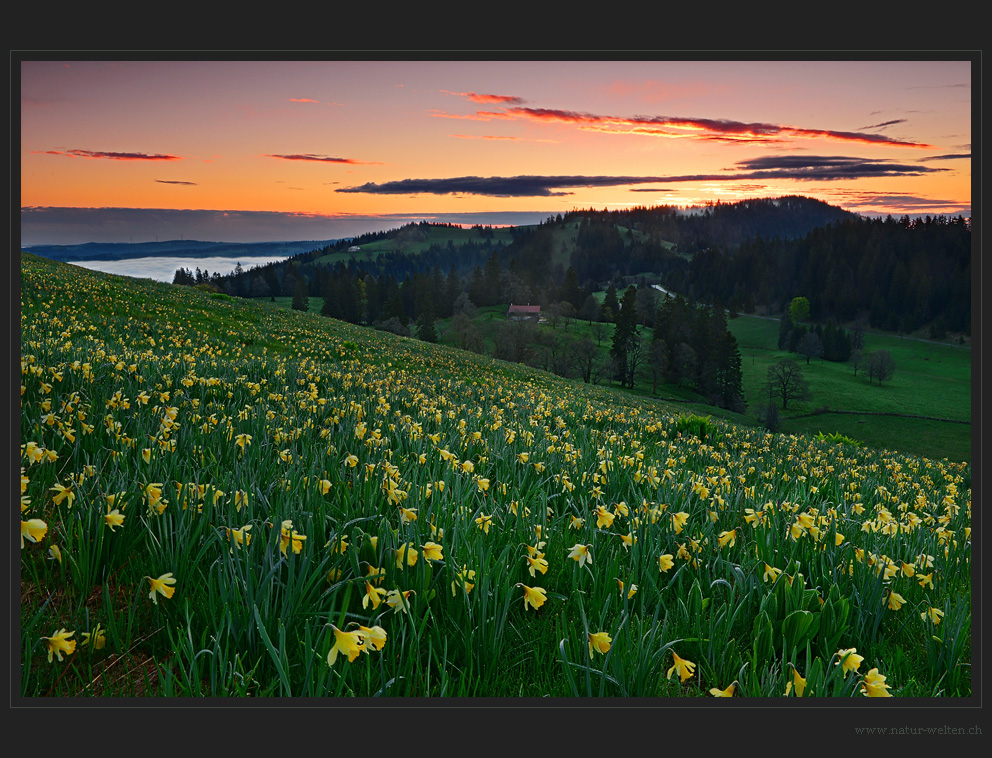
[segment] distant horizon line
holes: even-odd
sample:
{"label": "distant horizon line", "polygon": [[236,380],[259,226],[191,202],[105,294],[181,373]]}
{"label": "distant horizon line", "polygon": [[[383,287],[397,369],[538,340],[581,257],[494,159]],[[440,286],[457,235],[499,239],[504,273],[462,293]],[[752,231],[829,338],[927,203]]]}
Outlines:
{"label": "distant horizon line", "polygon": [[[21,206],[20,248],[25,249],[41,247],[65,247],[87,245],[135,245],[171,242],[205,242],[217,244],[268,244],[284,242],[333,241],[352,239],[365,234],[385,232],[413,223],[444,223],[467,227],[480,225],[498,228],[534,225],[559,215],[598,209],[594,206],[576,207],[566,210],[522,211],[435,212],[325,215],[295,212],[103,207]],[[937,210],[942,203],[914,199],[921,210],[904,208],[899,211],[852,210],[815,198],[809,198],[865,218],[908,217],[912,219],[940,216],[972,218],[970,203],[948,203],[943,212]],[[786,194],[772,197],[759,197],[730,201],[719,200],[695,204],[638,204],[621,208],[603,207],[607,211],[629,210],[635,208],[670,208],[684,212],[757,200],[774,200],[807,195]],[[145,239],[135,242],[135,230]]]}

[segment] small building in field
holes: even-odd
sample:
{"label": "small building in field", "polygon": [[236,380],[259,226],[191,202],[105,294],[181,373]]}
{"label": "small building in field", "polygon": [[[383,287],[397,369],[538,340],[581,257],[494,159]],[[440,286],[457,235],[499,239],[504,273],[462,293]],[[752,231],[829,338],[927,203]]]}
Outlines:
{"label": "small building in field", "polygon": [[507,318],[514,320],[524,320],[529,319],[536,322],[540,320],[541,308],[539,305],[518,305],[510,304],[506,314]]}
{"label": "small building in field", "polygon": [[362,249],[358,246],[349,246],[351,247],[347,248],[346,252],[350,253],[354,253],[362,251],[360,250]]}

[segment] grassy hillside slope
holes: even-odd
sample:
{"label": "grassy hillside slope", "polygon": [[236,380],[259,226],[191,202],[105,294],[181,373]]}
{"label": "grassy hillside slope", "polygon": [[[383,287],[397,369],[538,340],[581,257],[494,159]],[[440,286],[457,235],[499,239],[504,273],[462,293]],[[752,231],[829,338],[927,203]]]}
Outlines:
{"label": "grassy hillside slope", "polygon": [[21,511],[20,694],[26,696],[597,696],[874,696],[970,695],[970,467],[689,418],[667,405],[555,378],[539,371],[252,301],[92,272],[22,254],[21,344]]}

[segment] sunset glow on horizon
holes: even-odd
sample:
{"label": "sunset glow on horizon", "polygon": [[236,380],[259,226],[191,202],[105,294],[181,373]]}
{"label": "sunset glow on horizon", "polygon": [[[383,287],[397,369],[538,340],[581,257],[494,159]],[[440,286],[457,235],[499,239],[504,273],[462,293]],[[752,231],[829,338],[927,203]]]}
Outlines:
{"label": "sunset glow on horizon", "polygon": [[[150,239],[151,211],[159,212],[155,235],[171,233],[173,220],[189,210],[174,237],[252,241],[331,238],[344,220],[423,216],[437,221],[492,217],[492,224],[514,223],[512,214],[555,214],[577,209],[665,205],[685,206],[801,194],[862,214],[971,216],[972,61],[405,61],[21,61],[20,159],[23,245]],[[222,213],[253,218],[253,225],[223,224]]]}

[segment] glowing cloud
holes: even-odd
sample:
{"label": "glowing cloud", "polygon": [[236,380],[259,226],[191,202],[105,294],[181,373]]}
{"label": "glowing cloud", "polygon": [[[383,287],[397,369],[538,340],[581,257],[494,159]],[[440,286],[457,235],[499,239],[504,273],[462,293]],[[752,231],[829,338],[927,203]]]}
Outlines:
{"label": "glowing cloud", "polygon": [[143,161],[181,160],[180,156],[161,154],[122,152],[93,151],[77,149],[62,151],[55,150],[43,151],[34,151],[43,154],[94,159],[126,160]]}
{"label": "glowing cloud", "polygon": [[[760,122],[741,122],[736,120],[660,116],[656,117],[640,116],[629,117],[605,116],[582,112],[545,108],[513,107],[505,110],[503,117],[518,118],[541,122],[553,122],[574,124],[582,128],[604,129],[618,133],[651,134],[658,136],[687,136],[699,139],[732,139],[764,142],[785,137],[800,138],[813,138],[919,148],[932,148],[926,144],[901,140],[876,134],[799,127]],[[480,115],[496,117],[500,114],[480,111]],[[659,130],[654,132],[635,131],[644,128]]]}

